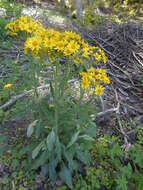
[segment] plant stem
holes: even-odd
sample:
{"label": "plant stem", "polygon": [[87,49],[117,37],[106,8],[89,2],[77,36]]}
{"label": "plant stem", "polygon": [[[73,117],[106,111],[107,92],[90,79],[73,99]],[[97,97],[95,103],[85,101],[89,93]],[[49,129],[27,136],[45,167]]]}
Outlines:
{"label": "plant stem", "polygon": [[37,99],[38,97],[38,90],[37,92],[38,83],[37,78],[39,73],[37,73],[36,68],[36,64],[32,58],[33,57],[30,57],[31,67],[32,73],[32,77],[34,89],[34,95]]}
{"label": "plant stem", "polygon": [[54,73],[55,89],[54,97],[55,111],[55,132],[57,138],[58,136],[58,77],[59,65],[57,61],[56,62],[56,71]]}

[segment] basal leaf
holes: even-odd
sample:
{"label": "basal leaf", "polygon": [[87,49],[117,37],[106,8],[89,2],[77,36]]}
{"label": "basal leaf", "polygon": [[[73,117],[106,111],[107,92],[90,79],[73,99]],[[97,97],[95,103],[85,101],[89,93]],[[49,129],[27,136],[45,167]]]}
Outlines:
{"label": "basal leaf", "polygon": [[36,169],[41,166],[45,164],[46,162],[47,160],[48,162],[48,158],[49,156],[48,151],[44,151],[40,156],[40,157],[37,158],[33,164],[32,162],[32,169]]}
{"label": "basal leaf", "polygon": [[72,189],[72,176],[70,170],[64,165],[66,164],[63,164],[61,170],[60,174],[59,174],[61,178],[63,181],[64,182],[67,184],[70,189]]}
{"label": "basal leaf", "polygon": [[53,183],[55,183],[57,178],[56,171],[57,162],[53,159],[50,160],[48,166],[49,164],[49,176]]}

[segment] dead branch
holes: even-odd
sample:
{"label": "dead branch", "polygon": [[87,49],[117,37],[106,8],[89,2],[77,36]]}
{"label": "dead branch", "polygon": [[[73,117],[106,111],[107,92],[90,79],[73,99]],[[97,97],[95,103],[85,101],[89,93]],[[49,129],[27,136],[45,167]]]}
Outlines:
{"label": "dead branch", "polygon": [[117,92],[115,89],[115,95],[116,101],[117,101],[119,106],[118,107],[117,111],[116,112],[116,117],[119,125],[120,131],[124,138],[124,142],[125,142],[123,146],[121,147],[125,148],[126,155],[127,157],[127,154],[131,146],[131,143],[128,142],[128,137],[123,128],[121,123],[120,114],[120,105]]}
{"label": "dead branch", "polygon": [[143,76],[143,50],[142,52],[143,46],[143,25],[135,23],[128,23],[120,25],[110,22],[104,22],[95,30],[91,30],[82,27],[77,29],[80,31],[88,43],[88,40],[91,45],[98,46],[105,51],[108,58],[108,62],[105,67],[110,78],[112,83],[109,87],[109,91],[107,93],[106,100],[106,104],[110,107],[112,107],[114,100],[115,102],[114,95],[114,89],[116,88],[119,97],[121,113],[120,114],[124,117],[128,118],[132,114],[135,116],[143,112],[143,90],[141,87],[140,76]]}
{"label": "dead branch", "polygon": [[[1,106],[0,105],[0,110],[2,110],[6,111],[7,110],[12,106],[19,100],[27,96],[33,92],[35,91],[32,89],[28,91],[25,91],[24,93],[14,96],[7,102]],[[50,85],[48,83],[47,85],[43,85],[38,87],[37,90],[40,91],[40,90],[49,88]],[[72,83],[76,81],[78,79],[71,79],[73,80],[69,80],[68,83]]]}

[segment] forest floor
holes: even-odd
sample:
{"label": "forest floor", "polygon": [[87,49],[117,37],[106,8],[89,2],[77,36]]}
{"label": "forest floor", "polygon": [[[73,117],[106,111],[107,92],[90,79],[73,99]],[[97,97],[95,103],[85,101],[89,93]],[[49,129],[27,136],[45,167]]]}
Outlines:
{"label": "forest floor", "polygon": [[[48,3],[44,2],[40,5],[37,4],[25,5],[22,10],[22,14],[27,15],[39,20],[45,27],[49,27],[58,30],[70,30],[75,31],[81,35],[89,44],[97,45],[104,50],[108,58],[107,67],[106,65],[107,72],[111,79],[111,85],[106,90],[105,94],[99,101],[99,109],[102,114],[97,117],[96,122],[98,130],[97,134],[98,138],[104,137],[105,135],[116,136],[120,139],[122,139],[123,145],[129,145],[136,142],[136,130],[137,126],[142,129],[143,125],[143,43],[143,21],[141,17],[137,20],[133,20],[129,22],[122,24],[113,23],[109,20],[102,23],[96,28],[88,29],[84,25],[80,26],[65,13],[62,13],[60,9],[57,9],[54,3]],[[35,175],[36,174],[31,173],[31,178],[27,183],[21,164],[19,165],[18,160],[22,160],[24,155],[20,156],[18,152],[22,147],[24,142],[25,145],[29,141],[26,135],[26,127],[30,124],[32,119],[29,115],[30,111],[25,114],[26,106],[31,105],[30,94],[18,99],[3,111],[0,111],[0,118],[1,122],[0,127],[0,135],[6,135],[8,138],[8,145],[15,146],[14,155],[14,160],[11,164],[12,153],[7,153],[7,161],[5,162],[5,157],[0,158],[0,190],[9,190],[7,184],[12,183],[12,189],[25,190],[31,190],[28,185],[34,183],[34,189],[37,190],[44,189],[44,182],[39,173]],[[11,94],[11,98],[30,90],[30,86],[29,81],[25,79],[25,75],[28,75],[26,65],[28,60],[24,57],[23,46],[23,42],[5,38],[3,42],[0,46],[0,80],[2,77],[1,87],[5,80],[15,83],[16,90]],[[1,93],[0,108],[8,102],[9,102],[9,96],[5,97],[5,94]],[[50,182],[48,182],[46,189],[51,189]],[[20,172],[18,171],[17,167],[21,167]],[[11,167],[14,168],[14,172],[12,171]],[[15,65],[10,64],[15,62]],[[42,80],[41,85],[44,84]],[[44,90],[42,92],[44,95]]]}

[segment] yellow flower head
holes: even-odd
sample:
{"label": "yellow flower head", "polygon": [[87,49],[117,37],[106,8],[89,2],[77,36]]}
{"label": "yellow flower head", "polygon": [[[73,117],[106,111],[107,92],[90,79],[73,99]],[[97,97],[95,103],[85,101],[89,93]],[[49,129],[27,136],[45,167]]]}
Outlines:
{"label": "yellow flower head", "polygon": [[102,86],[98,86],[100,85],[96,86],[95,90],[95,94],[98,95],[102,95],[104,90],[104,87]]}
{"label": "yellow flower head", "polygon": [[67,47],[66,47],[64,51],[64,55],[67,56],[68,56],[72,55],[73,51]]}
{"label": "yellow flower head", "polygon": [[4,86],[4,90],[7,90],[12,88],[13,84],[9,83],[5,85]]}
{"label": "yellow flower head", "polygon": [[99,62],[101,59],[101,55],[96,52],[94,55],[96,61]]}
{"label": "yellow flower head", "polygon": [[31,37],[33,38],[28,38],[25,43],[25,46],[24,51],[26,55],[28,53],[28,49],[31,50],[33,55],[35,54],[36,56],[38,54],[40,49],[41,49],[41,40],[35,37]]}
{"label": "yellow flower head", "polygon": [[74,53],[78,51],[80,47],[80,46],[76,41],[75,43],[72,39],[72,42],[71,40],[67,47],[68,49],[69,47],[70,51]]}
{"label": "yellow flower head", "polygon": [[89,78],[87,73],[85,72],[81,72],[80,75],[82,76],[82,80],[81,87],[84,89],[88,89],[90,85],[91,82]]}

